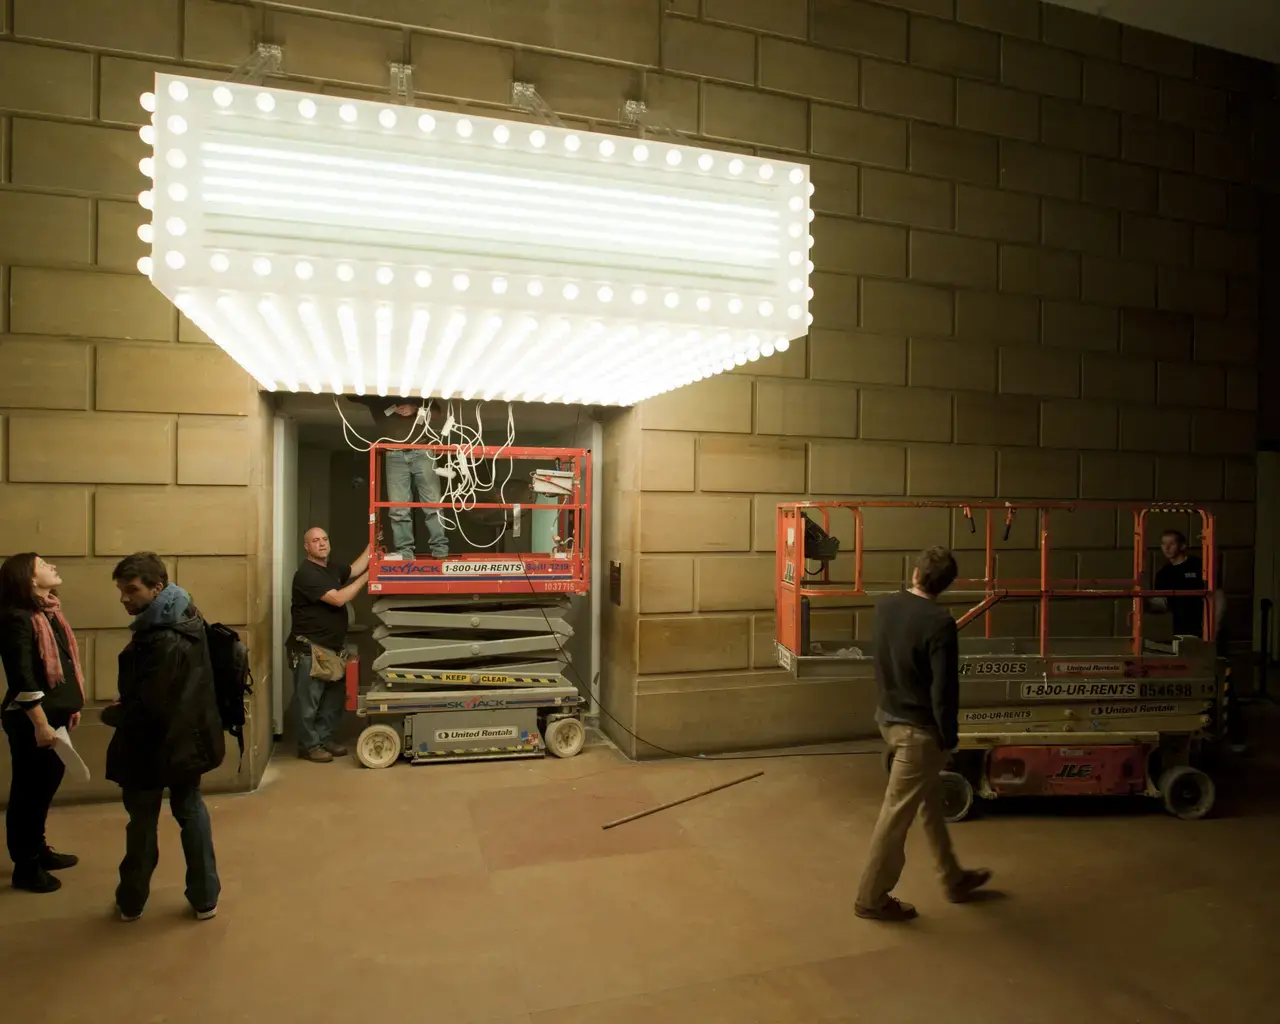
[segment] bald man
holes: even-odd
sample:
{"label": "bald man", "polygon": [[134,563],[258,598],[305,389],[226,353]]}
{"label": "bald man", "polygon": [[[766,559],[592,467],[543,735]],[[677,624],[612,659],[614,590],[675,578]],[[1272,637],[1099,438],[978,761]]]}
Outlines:
{"label": "bald man", "polygon": [[368,546],[352,564],[330,562],[330,539],[322,527],[312,527],[305,532],[303,542],[306,557],[295,573],[292,589],[290,653],[295,672],[295,701],[299,758],[323,764],[348,752],[332,739],[345,703],[344,679],[322,679],[313,676],[314,647],[340,655],[345,647],[348,619],[346,606],[365,585],[370,554]]}

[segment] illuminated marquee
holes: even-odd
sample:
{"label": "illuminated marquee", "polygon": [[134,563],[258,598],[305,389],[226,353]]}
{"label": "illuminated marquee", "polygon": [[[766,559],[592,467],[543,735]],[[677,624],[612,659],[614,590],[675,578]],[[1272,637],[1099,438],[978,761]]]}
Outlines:
{"label": "illuminated marquee", "polygon": [[141,97],[153,120],[141,132],[154,151],[141,165],[154,184],[138,200],[153,216],[138,232],[153,248],[138,269],[266,389],[627,405],[781,351],[808,330],[810,186],[807,166],[676,145],[463,114],[158,74],[154,92]]}

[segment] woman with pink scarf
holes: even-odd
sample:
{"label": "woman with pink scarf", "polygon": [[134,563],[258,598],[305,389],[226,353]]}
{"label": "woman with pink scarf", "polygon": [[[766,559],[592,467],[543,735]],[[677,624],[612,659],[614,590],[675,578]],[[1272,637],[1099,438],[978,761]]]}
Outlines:
{"label": "woman with pink scarf", "polygon": [[55,589],[62,581],[55,567],[32,552],[10,555],[0,566],[0,655],[8,684],[0,708],[0,721],[8,738],[12,769],[6,828],[8,851],[14,863],[13,888],[39,893],[55,892],[62,884],[51,872],[73,867],[77,862],[76,856],[55,852],[45,841],[45,825],[50,804],[63,778],[64,766],[53,746],[56,729],[77,727],[84,702],[84,686],[76,639],[62,611]]}

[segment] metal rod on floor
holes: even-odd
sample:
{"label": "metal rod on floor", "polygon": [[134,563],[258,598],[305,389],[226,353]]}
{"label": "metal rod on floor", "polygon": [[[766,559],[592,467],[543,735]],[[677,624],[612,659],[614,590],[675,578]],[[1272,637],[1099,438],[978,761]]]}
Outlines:
{"label": "metal rod on floor", "polygon": [[693,800],[756,778],[763,775],[764,771],[758,771],[734,780],[711,787],[690,795],[613,821],[601,826],[604,831],[618,826],[688,802]]}

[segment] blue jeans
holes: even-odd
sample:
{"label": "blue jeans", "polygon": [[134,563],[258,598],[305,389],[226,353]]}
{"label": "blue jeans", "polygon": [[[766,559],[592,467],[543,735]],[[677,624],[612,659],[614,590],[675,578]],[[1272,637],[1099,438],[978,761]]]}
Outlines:
{"label": "blue jeans", "polygon": [[[151,878],[159,859],[157,833],[163,790],[127,789],[123,789],[123,802],[129,818],[126,834],[126,854],[119,867],[120,881],[116,893],[116,904],[125,915],[133,916],[141,913],[149,896]],[[170,808],[181,829],[181,841],[186,863],[186,898],[194,909],[203,912],[217,906],[220,890],[212,838],[211,821],[201,795],[199,778],[192,783],[170,786]]]}
{"label": "blue jeans", "polygon": [[[430,452],[423,450],[388,450],[385,455],[385,472],[388,500],[394,502],[406,502],[414,500],[410,493],[416,490],[418,502],[440,502],[442,493],[441,479],[435,472],[435,463]],[[411,508],[400,507],[389,509],[393,543],[397,552],[405,558],[415,557],[415,542]],[[429,549],[433,558],[444,558],[448,553],[448,541],[437,509],[424,509],[424,513],[429,539]]]}
{"label": "blue jeans", "polygon": [[331,741],[335,730],[341,719],[345,707],[346,697],[345,680],[328,682],[311,677],[312,657],[308,650],[299,653],[295,676],[295,702],[299,751],[305,752],[322,746]]}

